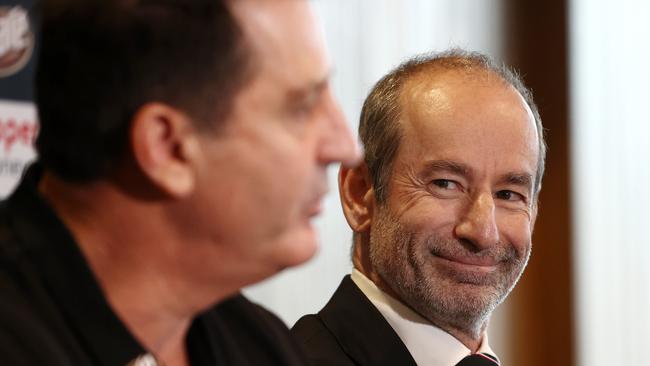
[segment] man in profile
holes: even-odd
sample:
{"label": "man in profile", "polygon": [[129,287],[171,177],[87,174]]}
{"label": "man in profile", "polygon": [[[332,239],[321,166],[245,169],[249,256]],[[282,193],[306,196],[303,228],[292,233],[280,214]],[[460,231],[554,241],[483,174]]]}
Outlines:
{"label": "man in profile", "polygon": [[286,327],[273,315],[240,296],[239,289],[311,258],[318,245],[311,219],[320,212],[320,201],[326,190],[326,167],[332,163],[355,164],[358,151],[328,84],[329,63],[307,1],[283,0],[50,0],[40,4],[42,41],[36,78],[37,102],[41,125],[37,143],[38,159],[0,209],[0,365],[93,365],[160,364],[169,365],[300,365],[304,363]]}
{"label": "man in profile", "polygon": [[514,73],[479,54],[453,50],[445,53],[415,58],[399,66],[376,84],[364,103],[359,129],[365,149],[365,162],[357,167],[343,167],[338,178],[344,214],[353,231],[353,270],[351,276],[346,276],[327,305],[318,314],[302,317],[292,330],[304,347],[313,365],[416,365],[441,366],[498,365],[498,359],[489,346],[486,329],[491,314],[512,289],[522,273],[529,258],[544,165],[545,147],[541,121],[531,95]]}

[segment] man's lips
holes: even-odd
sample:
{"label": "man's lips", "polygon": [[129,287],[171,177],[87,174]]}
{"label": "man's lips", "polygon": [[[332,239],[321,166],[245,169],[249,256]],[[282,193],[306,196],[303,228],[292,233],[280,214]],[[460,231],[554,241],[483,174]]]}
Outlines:
{"label": "man's lips", "polygon": [[327,193],[327,189],[322,189],[313,199],[309,201],[304,210],[304,214],[310,219],[320,215],[323,210],[323,199]]}
{"label": "man's lips", "polygon": [[319,215],[322,211],[322,200],[320,197],[317,201],[309,205],[306,212],[307,216],[311,218]]}
{"label": "man's lips", "polygon": [[490,271],[496,269],[496,268],[500,261],[492,257],[482,256],[480,257],[476,256],[454,255],[448,255],[433,253],[433,255],[446,261],[460,266],[473,268],[477,270]]}

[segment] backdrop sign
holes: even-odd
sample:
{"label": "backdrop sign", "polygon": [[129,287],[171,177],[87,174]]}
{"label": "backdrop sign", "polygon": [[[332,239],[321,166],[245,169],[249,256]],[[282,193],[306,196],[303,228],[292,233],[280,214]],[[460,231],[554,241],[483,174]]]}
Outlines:
{"label": "backdrop sign", "polygon": [[27,10],[21,6],[2,6],[0,9],[0,77],[10,76],[22,70],[31,58],[34,46],[34,34],[31,28]]}
{"label": "backdrop sign", "polygon": [[21,175],[25,167],[35,156],[33,145],[37,130],[36,115],[36,111],[33,103],[25,102],[0,101],[0,195],[4,196],[11,192]]}
{"label": "backdrop sign", "polygon": [[0,0],[0,198],[8,195],[14,188],[27,164],[34,159],[35,155],[33,144],[38,128],[36,110],[33,103],[33,92],[32,83],[33,79],[34,59],[37,43],[37,34],[30,16],[33,1],[19,0]]}

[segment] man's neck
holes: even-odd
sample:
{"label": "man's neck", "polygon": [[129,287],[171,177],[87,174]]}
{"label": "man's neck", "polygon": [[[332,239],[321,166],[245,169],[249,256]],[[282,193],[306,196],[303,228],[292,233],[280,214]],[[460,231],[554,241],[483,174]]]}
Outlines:
{"label": "man's neck", "polygon": [[184,339],[195,315],[228,295],[202,292],[193,288],[191,279],[186,278],[178,257],[181,247],[160,217],[165,217],[155,204],[136,202],[111,184],[103,182],[80,185],[72,185],[46,173],[40,182],[39,190],[74,236],[80,249],[97,280],[111,308],[140,343],[166,365],[188,365]]}

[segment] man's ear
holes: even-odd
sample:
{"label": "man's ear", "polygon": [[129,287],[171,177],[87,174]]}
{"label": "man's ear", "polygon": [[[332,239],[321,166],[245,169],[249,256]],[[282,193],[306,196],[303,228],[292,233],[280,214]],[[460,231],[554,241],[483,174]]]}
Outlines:
{"label": "man's ear", "polygon": [[349,225],[355,232],[361,233],[369,230],[372,220],[375,204],[374,190],[371,181],[366,164],[363,162],[355,168],[340,167],[338,180],[340,196],[344,214]]}
{"label": "man's ear", "polygon": [[167,105],[159,103],[149,103],[139,109],[132,120],[130,132],[130,138],[133,156],[136,164],[144,175],[160,190],[171,197],[182,197],[190,194],[193,190],[196,178],[193,163],[198,151],[198,142],[192,120],[184,113]]}

